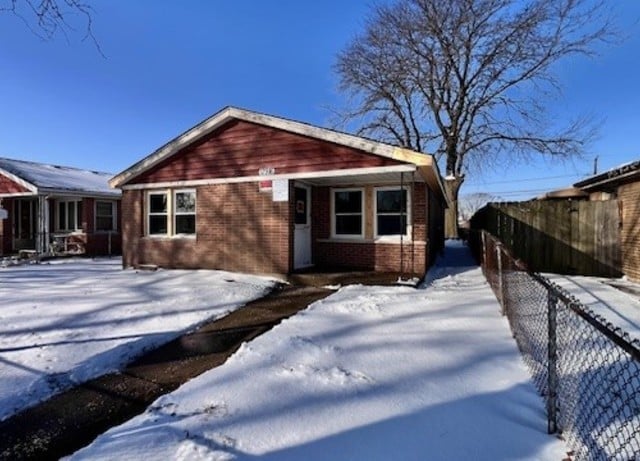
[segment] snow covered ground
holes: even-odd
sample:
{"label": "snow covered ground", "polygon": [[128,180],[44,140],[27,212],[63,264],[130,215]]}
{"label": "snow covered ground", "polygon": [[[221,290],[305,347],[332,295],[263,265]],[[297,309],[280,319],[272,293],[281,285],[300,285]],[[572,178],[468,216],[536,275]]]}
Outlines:
{"label": "snow covered ground", "polygon": [[0,268],[0,419],[4,419],[19,410],[36,403],[72,385],[119,368],[143,351],[167,342],[186,330],[210,318],[220,317],[268,291],[274,282],[267,278],[214,271],[193,271],[161,270],[154,272],[141,272],[121,269],[121,259],[92,259],[61,260],[49,263]]}
{"label": "snow covered ground", "polygon": [[542,400],[537,394],[494,296],[465,247],[454,243],[447,248],[447,257],[431,272],[428,285],[419,290],[405,286],[383,287],[347,286],[245,345],[222,366],[193,379],[174,392],[161,397],[141,415],[97,438],[92,445],[74,454],[70,459],[221,460],[247,460],[259,457],[266,460],[391,460],[559,460],[565,457],[565,444],[546,433],[546,419]]}
{"label": "snow covered ground", "polygon": [[605,279],[596,277],[576,276],[569,276],[554,274],[542,274],[547,278],[570,293],[595,313],[605,318],[614,325],[629,333],[632,339],[640,339],[640,296],[623,292],[611,284],[626,287],[631,290],[640,292],[640,284],[635,284],[623,279]]}

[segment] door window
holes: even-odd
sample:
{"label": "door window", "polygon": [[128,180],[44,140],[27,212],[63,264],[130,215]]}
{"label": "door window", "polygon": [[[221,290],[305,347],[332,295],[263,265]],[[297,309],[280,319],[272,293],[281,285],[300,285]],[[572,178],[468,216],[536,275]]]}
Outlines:
{"label": "door window", "polygon": [[308,203],[308,191],[306,188],[296,187],[295,190],[295,224],[304,225],[308,224],[308,215],[307,211]]}

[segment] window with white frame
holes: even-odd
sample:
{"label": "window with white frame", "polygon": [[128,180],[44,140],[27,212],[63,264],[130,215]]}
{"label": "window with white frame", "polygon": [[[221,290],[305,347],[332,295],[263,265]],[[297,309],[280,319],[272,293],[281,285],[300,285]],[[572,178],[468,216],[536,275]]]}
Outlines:
{"label": "window with white frame", "polygon": [[333,224],[332,234],[336,237],[359,238],[364,237],[363,208],[364,210],[364,195],[362,189],[333,189],[332,194]]}
{"label": "window with white frame", "polygon": [[117,231],[116,218],[116,202],[112,201],[108,201],[96,200],[95,205],[95,229],[100,232]]}
{"label": "window with white frame", "polygon": [[78,199],[59,199],[57,202],[57,214],[56,227],[57,231],[68,232],[74,232],[82,229],[82,202]]}
{"label": "window with white frame", "polygon": [[168,235],[168,196],[167,192],[150,192],[148,195],[148,235]]}
{"label": "window with white frame", "polygon": [[176,190],[174,191],[150,191],[147,196],[147,234],[151,236],[193,236],[196,232],[196,190]]}
{"label": "window with white frame", "polygon": [[410,207],[409,204],[409,196],[407,190],[399,187],[381,187],[375,189],[375,237],[401,236],[400,235],[406,236],[408,233],[407,225]]}
{"label": "window with white frame", "polygon": [[195,190],[180,190],[174,192],[174,233],[180,235],[195,235],[196,213],[196,195]]}

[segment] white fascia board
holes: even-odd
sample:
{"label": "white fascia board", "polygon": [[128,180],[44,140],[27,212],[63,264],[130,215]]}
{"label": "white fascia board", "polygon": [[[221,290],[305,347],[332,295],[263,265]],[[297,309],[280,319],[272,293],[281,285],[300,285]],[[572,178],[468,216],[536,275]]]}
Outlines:
{"label": "white fascia board", "polygon": [[[633,170],[628,172],[615,176],[604,178],[596,182],[579,187],[579,189],[589,192],[591,192],[599,187],[604,186],[625,180],[638,174],[640,170]],[[575,184],[581,184],[579,182]]]}
{"label": "white fascia board", "polygon": [[398,166],[375,167],[320,171],[293,173],[285,174],[245,176],[241,177],[217,178],[193,180],[173,181],[150,183],[140,183],[122,186],[122,190],[137,190],[161,188],[190,187],[209,185],[264,181],[282,179],[297,180],[331,177],[342,177],[366,175],[371,175],[383,173],[394,173],[413,172],[417,169],[415,165],[396,165]]}
{"label": "white fascia board", "polygon": [[30,192],[20,192],[18,193],[6,193],[0,194],[0,198],[11,198],[30,197],[35,197],[38,195]]}
{"label": "white fascia board", "polygon": [[19,185],[26,188],[33,194],[37,194],[38,190],[35,185],[31,183],[26,181],[12,173],[0,168],[0,173]]}
{"label": "white fascia board", "polygon": [[122,194],[119,190],[115,190],[112,192],[103,192],[87,191],[75,190],[55,189],[43,188],[39,190],[39,195],[61,197],[69,197],[92,198],[108,198],[114,200],[120,199]]}

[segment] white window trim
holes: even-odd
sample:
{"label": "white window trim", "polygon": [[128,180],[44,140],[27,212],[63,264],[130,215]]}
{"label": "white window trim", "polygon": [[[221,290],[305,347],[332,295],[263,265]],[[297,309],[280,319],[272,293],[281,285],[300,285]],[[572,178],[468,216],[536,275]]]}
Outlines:
{"label": "white window trim", "polygon": [[[172,204],[171,208],[175,210],[176,197],[178,193],[193,193],[195,197],[195,203],[196,209],[192,212],[180,212],[176,211],[171,214],[172,227],[171,230],[172,231],[171,235],[179,237],[188,238],[194,238],[197,233],[197,194],[196,189],[176,189],[172,191]],[[194,233],[173,233],[174,230],[177,229],[177,216],[189,216],[192,215],[196,218],[195,221],[195,226]]]}
{"label": "white window trim", "polygon": [[[96,199],[94,203],[94,232],[98,233],[102,233],[117,232],[117,206],[115,201],[109,200]],[[97,230],[98,212],[98,204],[99,202],[103,203],[107,203],[111,204],[112,210],[112,230]]]}
{"label": "white window trim", "polygon": [[[56,198],[54,202],[55,204],[55,231],[59,233],[82,233],[83,231],[81,222],[79,222],[78,205],[83,203],[82,199],[74,198]],[[69,203],[75,203],[75,229],[70,229],[66,228],[68,223]],[[60,227],[60,206],[61,202],[65,204],[65,228]]]}
{"label": "white window trim", "polygon": [[[166,238],[189,239],[195,239],[197,234],[197,189],[155,189],[146,191],[145,228],[145,237],[152,238]],[[193,192],[196,196],[196,212],[192,214],[196,215],[196,233],[190,234],[175,234],[176,224],[176,217],[175,206],[176,194],[181,192]],[[150,217],[154,215],[158,216],[166,214],[167,220],[167,232],[163,234],[150,234]],[[150,211],[150,196],[164,194],[167,196],[167,208],[166,213],[158,213],[152,214]],[[184,215],[192,213],[190,213],[178,213]]]}
{"label": "white window trim", "polygon": [[[171,219],[168,218],[171,216],[171,199],[170,201],[171,194],[169,190],[149,190],[146,195],[146,208],[145,212],[146,216],[146,223],[145,236],[153,238],[161,238],[171,236]],[[159,216],[161,215],[166,215],[167,219],[167,232],[163,234],[157,233],[152,234],[150,231],[151,225],[151,216]],[[167,208],[165,213],[151,213],[150,199],[152,195],[166,195]]]}
{"label": "white window trim", "polygon": [[[374,239],[377,241],[381,241],[398,242],[402,239],[410,240],[412,232],[411,231],[412,216],[411,212],[412,208],[412,200],[410,188],[405,186],[404,187],[396,186],[373,187],[373,210]],[[377,200],[377,191],[394,190],[399,190],[403,188],[406,192],[407,201],[405,213],[406,219],[406,233],[402,235],[401,234],[393,235],[378,235],[378,223]],[[397,213],[382,213],[382,215],[397,215]]]}
{"label": "white window trim", "polygon": [[[364,239],[365,235],[366,220],[365,197],[365,192],[364,188],[330,188],[331,198],[331,237],[334,239],[359,240]],[[360,214],[361,218],[361,234],[336,234],[335,194],[338,192],[361,192],[361,210]],[[352,214],[356,216],[356,213]]]}

